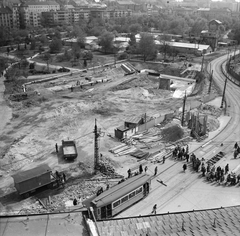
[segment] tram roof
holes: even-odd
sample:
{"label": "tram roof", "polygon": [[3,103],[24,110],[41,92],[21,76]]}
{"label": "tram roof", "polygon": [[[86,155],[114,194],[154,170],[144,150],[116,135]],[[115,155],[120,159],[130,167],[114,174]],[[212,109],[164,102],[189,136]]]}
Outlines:
{"label": "tram roof", "polygon": [[141,186],[145,183],[152,177],[146,174],[139,174],[139,175],[129,178],[123,182],[114,186],[108,190],[102,193],[93,200],[92,202],[98,207],[108,204],[116,200],[129,193],[135,189]]}

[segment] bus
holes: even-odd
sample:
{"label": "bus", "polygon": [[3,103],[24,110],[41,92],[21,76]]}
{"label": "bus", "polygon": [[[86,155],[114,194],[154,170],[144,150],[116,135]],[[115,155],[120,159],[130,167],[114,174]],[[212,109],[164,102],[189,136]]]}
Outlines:
{"label": "bus", "polygon": [[149,194],[151,181],[152,177],[144,173],[145,174],[139,174],[135,176],[131,177],[107,190],[92,200],[90,204],[92,206],[96,220],[101,220],[113,217],[132,205],[144,198]]}

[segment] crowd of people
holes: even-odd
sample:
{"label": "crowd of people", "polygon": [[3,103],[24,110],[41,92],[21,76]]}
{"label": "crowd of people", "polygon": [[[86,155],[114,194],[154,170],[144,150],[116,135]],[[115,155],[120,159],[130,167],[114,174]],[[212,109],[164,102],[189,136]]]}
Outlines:
{"label": "crowd of people", "polygon": [[[179,145],[174,148],[174,149],[172,153],[173,158],[180,160],[186,160],[186,162],[190,162],[192,165],[192,169],[197,172],[202,172],[202,176],[205,177],[207,181],[214,181],[228,185],[235,185],[240,182],[240,174],[236,176],[236,173],[230,172],[229,174],[229,164],[228,164],[223,168],[220,166],[216,167],[215,165],[211,165],[208,161],[206,164],[204,158],[200,159],[193,153],[192,152],[190,156],[189,153],[188,144],[185,149],[183,146],[182,149]],[[187,168],[187,166],[185,162],[183,165],[183,171],[185,172]],[[237,143],[234,146],[235,151],[234,152],[239,149],[239,147]]]}

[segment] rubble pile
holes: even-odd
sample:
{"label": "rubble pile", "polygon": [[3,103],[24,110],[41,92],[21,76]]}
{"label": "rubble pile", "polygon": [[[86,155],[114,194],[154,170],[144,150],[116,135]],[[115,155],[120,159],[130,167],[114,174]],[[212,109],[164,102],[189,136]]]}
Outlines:
{"label": "rubble pile", "polygon": [[99,160],[99,171],[105,175],[110,176],[114,176],[116,174],[115,171],[114,167],[107,161],[105,160]]}
{"label": "rubble pile", "polygon": [[202,108],[202,110],[204,114],[208,114],[212,115],[216,117],[219,117],[221,115],[222,111],[221,109],[214,106],[209,105],[205,104]]}

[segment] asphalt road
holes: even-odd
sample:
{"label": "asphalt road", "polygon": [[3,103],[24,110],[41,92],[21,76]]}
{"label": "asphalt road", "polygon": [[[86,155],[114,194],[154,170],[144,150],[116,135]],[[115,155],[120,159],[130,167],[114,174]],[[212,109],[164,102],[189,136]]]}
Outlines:
{"label": "asphalt road", "polygon": [[[146,215],[151,213],[153,205],[157,203],[157,213],[178,212],[202,209],[206,209],[238,205],[240,204],[240,186],[230,186],[220,185],[214,182],[212,183],[208,182],[202,177],[201,173],[194,172],[189,164],[186,174],[182,170],[183,161],[168,159],[164,165],[158,165],[159,172],[158,176],[152,179],[151,192],[146,198],[128,209],[117,216],[116,218],[142,215]],[[226,88],[226,93],[227,105],[226,114],[231,116],[231,120],[221,133],[220,133],[212,140],[205,145],[199,144],[199,148],[194,152],[197,157],[204,158],[207,160],[211,158],[222,150],[226,155],[215,165],[223,167],[229,162],[230,171],[235,170],[240,171],[240,159],[233,159],[233,147],[235,142],[240,140],[240,130],[239,126],[240,122],[240,103],[238,102],[240,99],[239,87],[228,81]],[[214,71],[214,80],[223,90],[225,78],[221,70],[221,65],[228,55],[218,58],[211,62],[211,67]],[[163,181],[167,186],[160,184],[157,179]],[[149,171],[153,172],[154,166],[149,166]]]}

